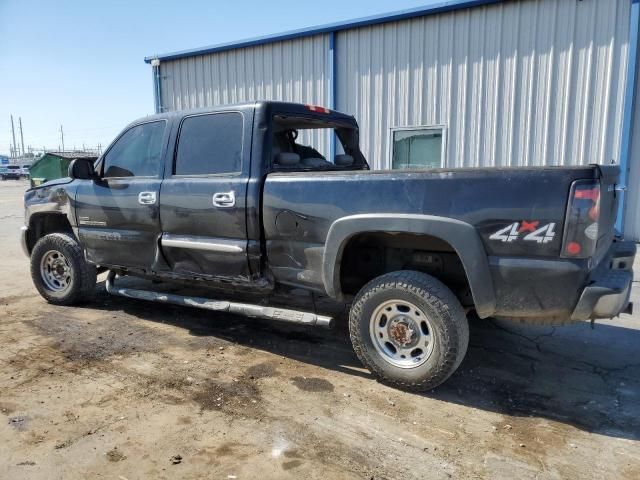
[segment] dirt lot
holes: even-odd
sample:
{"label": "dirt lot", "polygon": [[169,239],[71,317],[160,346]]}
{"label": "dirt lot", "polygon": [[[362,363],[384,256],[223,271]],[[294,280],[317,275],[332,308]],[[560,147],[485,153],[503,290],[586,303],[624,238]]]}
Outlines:
{"label": "dirt lot", "polygon": [[[628,316],[590,328],[587,323],[567,328],[535,328],[483,320],[473,323],[470,350],[458,373],[437,391],[422,395],[405,393],[380,385],[363,370],[350,348],[344,324],[330,332],[278,325],[237,317],[109,297],[100,283],[96,302],[81,308],[52,307],[35,294],[18,240],[25,182],[0,182],[0,241],[2,248],[0,303],[0,478],[20,479],[89,478],[137,479],[148,478],[373,478],[377,479],[448,478],[640,478],[640,315]],[[636,281],[633,295],[640,308],[640,285]]]}

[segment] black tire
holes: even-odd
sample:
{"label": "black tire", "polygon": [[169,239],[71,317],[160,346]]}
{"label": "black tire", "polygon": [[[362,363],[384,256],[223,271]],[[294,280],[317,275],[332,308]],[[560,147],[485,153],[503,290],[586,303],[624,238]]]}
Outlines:
{"label": "black tire", "polygon": [[[441,384],[453,374],[463,360],[467,350],[469,339],[469,326],[464,310],[456,296],[439,280],[424,273],[412,271],[397,271],[375,278],[362,288],[356,297],[350,312],[349,325],[350,335],[354,350],[363,364],[382,382],[405,390],[423,391],[432,389]],[[379,311],[379,307],[395,300],[411,303],[428,318],[430,336],[435,340],[432,349],[423,362],[417,366],[402,367],[395,365],[379,351],[374,342],[371,331],[374,313]]]}
{"label": "black tire", "polygon": [[[53,233],[40,238],[35,245],[31,254],[31,276],[38,293],[50,303],[58,305],[71,305],[89,300],[94,292],[97,279],[96,267],[85,260],[83,251],[75,238],[65,233]],[[47,253],[52,251],[61,253],[67,261],[66,263],[70,271],[68,286],[61,290],[56,290],[48,285],[41,267],[43,258]]]}

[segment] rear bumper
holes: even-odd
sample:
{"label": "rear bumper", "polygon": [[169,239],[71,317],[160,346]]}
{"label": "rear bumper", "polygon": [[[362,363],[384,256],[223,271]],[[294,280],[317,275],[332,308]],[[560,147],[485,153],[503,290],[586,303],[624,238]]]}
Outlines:
{"label": "rear bumper", "polygon": [[632,305],[629,301],[633,279],[632,267],[636,253],[636,245],[632,242],[614,242],[606,256],[590,276],[590,284],[585,287],[571,316],[571,320],[584,320],[615,317],[622,313],[630,313]]}

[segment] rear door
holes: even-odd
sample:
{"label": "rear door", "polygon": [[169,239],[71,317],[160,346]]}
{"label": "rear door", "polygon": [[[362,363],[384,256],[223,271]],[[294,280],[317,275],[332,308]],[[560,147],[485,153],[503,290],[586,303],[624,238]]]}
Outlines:
{"label": "rear door", "polygon": [[246,199],[247,184],[249,176],[249,162],[242,159],[249,159],[251,132],[251,121],[243,111],[225,111],[187,116],[180,123],[176,146],[171,164],[167,169],[160,196],[160,212],[162,232],[161,244],[164,256],[173,272],[183,274],[191,274],[205,277],[234,278],[247,277],[249,273],[247,258]]}
{"label": "rear door", "polygon": [[158,241],[160,235],[159,206],[158,202],[169,127],[166,120],[161,120],[134,125],[124,132],[103,156],[99,170],[100,178],[96,180],[84,180],[79,182],[75,200],[76,219],[81,242],[85,248],[88,259],[99,265],[119,266],[150,270],[156,258]]}

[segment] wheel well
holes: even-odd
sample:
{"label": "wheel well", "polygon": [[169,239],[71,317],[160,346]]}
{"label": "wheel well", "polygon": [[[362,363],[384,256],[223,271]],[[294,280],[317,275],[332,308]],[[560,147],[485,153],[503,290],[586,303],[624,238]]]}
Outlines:
{"label": "wheel well", "polygon": [[473,306],[473,301],[467,277],[461,260],[453,247],[445,241],[437,237],[421,234],[377,232],[357,234],[350,239],[344,249],[340,264],[340,281],[342,292],[346,294],[355,294],[369,281],[383,274],[400,270],[414,270],[429,274],[445,283],[454,293],[464,306]]}
{"label": "wheel well", "polygon": [[27,245],[29,252],[31,252],[36,242],[45,235],[52,233],[67,233],[75,237],[71,226],[66,216],[61,214],[48,213],[50,214],[40,214],[32,216],[29,222],[29,228],[27,238]]}

